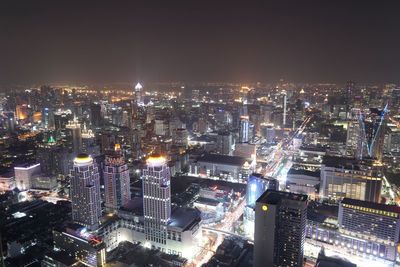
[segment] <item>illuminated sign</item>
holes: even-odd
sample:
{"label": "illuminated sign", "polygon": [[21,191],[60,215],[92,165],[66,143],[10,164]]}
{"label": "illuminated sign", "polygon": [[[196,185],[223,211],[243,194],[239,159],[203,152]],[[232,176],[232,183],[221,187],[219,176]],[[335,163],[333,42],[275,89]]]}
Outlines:
{"label": "illuminated sign", "polygon": [[267,211],[268,209],[269,208],[265,205],[263,205],[262,208],[263,211]]}

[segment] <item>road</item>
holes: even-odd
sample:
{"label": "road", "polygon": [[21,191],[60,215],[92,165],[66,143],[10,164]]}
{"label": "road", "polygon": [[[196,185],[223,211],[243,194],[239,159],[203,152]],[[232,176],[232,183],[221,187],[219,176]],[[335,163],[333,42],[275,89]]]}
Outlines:
{"label": "road", "polygon": [[205,263],[209,261],[215,253],[220,244],[223,242],[225,236],[231,233],[233,228],[234,223],[238,220],[243,213],[245,204],[245,199],[241,199],[239,204],[235,207],[233,212],[229,211],[224,220],[223,223],[214,227],[203,227],[203,231],[203,235],[207,234],[207,231],[212,231],[216,236],[215,240],[212,239],[205,243],[205,248],[203,245],[203,250],[200,255],[195,261],[195,266],[200,266]]}
{"label": "road", "polygon": [[295,137],[302,133],[307,125],[311,118],[309,115],[296,130],[286,139],[282,139],[281,142],[277,145],[275,150],[270,153],[271,154],[266,157],[267,166],[264,172],[264,177],[272,177],[277,178],[277,177],[281,170],[283,166],[284,161],[287,157],[286,156],[286,151],[289,147]]}

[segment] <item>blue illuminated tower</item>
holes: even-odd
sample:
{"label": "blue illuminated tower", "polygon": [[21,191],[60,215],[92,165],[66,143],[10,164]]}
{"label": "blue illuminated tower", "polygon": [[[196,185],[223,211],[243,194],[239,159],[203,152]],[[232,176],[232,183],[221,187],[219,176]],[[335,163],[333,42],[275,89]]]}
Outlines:
{"label": "blue illuminated tower", "polygon": [[383,148],[384,135],[383,126],[384,119],[387,111],[388,105],[386,105],[384,109],[380,110],[376,108],[371,108],[364,112],[360,110],[360,115],[359,117],[361,129],[361,142],[358,148],[357,154],[357,158],[361,159],[364,157],[369,157],[374,158],[380,161],[382,160]]}
{"label": "blue illuminated tower", "polygon": [[244,212],[244,227],[246,235],[253,238],[254,234],[254,224],[255,214],[254,210],[255,204],[258,198],[268,189],[274,190],[278,190],[278,186],[279,184],[277,180],[273,179],[267,179],[263,178],[261,174],[254,173],[249,176],[247,185],[246,190],[246,204]]}

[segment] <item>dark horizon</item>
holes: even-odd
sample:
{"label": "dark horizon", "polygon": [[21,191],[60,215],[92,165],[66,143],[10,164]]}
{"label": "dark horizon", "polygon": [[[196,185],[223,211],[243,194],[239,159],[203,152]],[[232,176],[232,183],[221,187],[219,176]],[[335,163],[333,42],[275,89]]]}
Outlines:
{"label": "dark horizon", "polygon": [[192,2],[175,1],[166,3],[153,1],[145,3],[118,2],[62,2],[42,1],[25,3],[10,1],[4,3],[0,13],[0,31],[2,35],[0,45],[0,84],[55,82],[61,81],[102,82],[169,81],[198,82],[203,81],[272,82],[281,79],[298,82],[312,82],[345,83],[348,79],[364,83],[375,82],[379,83],[400,81],[397,71],[400,67],[400,37],[398,33],[400,22],[397,12],[399,4],[395,2],[383,2],[372,4],[359,1],[321,2],[317,1],[268,3]]}

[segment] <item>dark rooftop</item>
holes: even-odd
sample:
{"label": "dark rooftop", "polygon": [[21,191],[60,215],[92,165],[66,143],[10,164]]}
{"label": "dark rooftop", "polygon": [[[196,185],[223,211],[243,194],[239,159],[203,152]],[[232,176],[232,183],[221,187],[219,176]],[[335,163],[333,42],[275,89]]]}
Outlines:
{"label": "dark rooftop", "polygon": [[262,194],[258,199],[256,202],[260,203],[271,204],[276,204],[280,202],[283,199],[295,200],[305,202],[303,201],[307,201],[307,195],[291,193],[282,191],[268,190]]}
{"label": "dark rooftop", "polygon": [[357,206],[369,208],[379,210],[385,211],[392,212],[400,213],[400,207],[395,205],[389,205],[371,202],[358,200],[346,198],[345,198],[340,202],[343,204],[345,204]]}
{"label": "dark rooftop", "polygon": [[59,262],[67,266],[70,266],[78,262],[77,261],[77,260],[72,257],[71,257],[65,253],[61,252],[57,252],[49,251],[44,255]]}
{"label": "dark rooftop", "polygon": [[188,208],[178,207],[174,206],[171,212],[171,219],[169,225],[172,226],[180,228],[184,231],[199,223],[201,220],[201,213],[198,209]]}
{"label": "dark rooftop", "polygon": [[288,171],[288,175],[291,174],[296,174],[301,175],[299,174],[315,177],[320,177],[320,172],[319,170],[315,171],[304,170],[302,169],[296,169],[292,168]]}
{"label": "dark rooftop", "polygon": [[238,165],[242,166],[248,159],[243,157],[236,156],[232,156],[215,154],[204,154],[197,160],[199,161],[223,164],[230,165]]}

